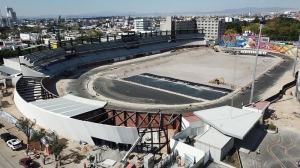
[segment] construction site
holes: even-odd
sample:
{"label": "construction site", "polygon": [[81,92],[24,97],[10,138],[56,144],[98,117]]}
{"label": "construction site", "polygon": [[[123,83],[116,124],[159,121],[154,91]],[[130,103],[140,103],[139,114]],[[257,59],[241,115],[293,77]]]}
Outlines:
{"label": "construction site", "polygon": [[[255,57],[250,55],[231,55],[230,53],[216,52],[213,50],[205,48],[191,48],[189,49],[176,50],[175,52],[159,54],[135,60],[129,60],[125,62],[114,63],[113,65],[99,67],[94,69],[90,70],[74,81],[70,81],[63,84],[59,84],[66,94],[69,91],[79,96],[87,97],[88,94],[84,93],[88,91],[89,94],[97,94],[96,98],[109,102],[108,106],[118,109],[126,109],[130,106],[130,110],[140,109],[145,110],[154,109],[154,112],[159,107],[164,109],[170,106],[177,108],[176,111],[183,111],[179,107],[201,104],[206,104],[223,98],[236,90],[240,90],[249,89],[251,82]],[[282,62],[282,58],[270,56],[266,56],[258,58],[257,72],[257,76],[262,75],[275,66]],[[80,87],[84,87],[87,83],[91,87],[86,91],[79,91]],[[73,85],[81,82],[83,86]],[[69,85],[64,87],[65,84]]]}

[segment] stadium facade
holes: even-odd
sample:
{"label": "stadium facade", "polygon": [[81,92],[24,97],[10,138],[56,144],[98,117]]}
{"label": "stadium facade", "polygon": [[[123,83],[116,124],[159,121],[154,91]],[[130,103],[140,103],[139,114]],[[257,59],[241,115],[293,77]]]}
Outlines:
{"label": "stadium facade", "polygon": [[17,76],[13,83],[15,85],[14,96],[14,101],[19,111],[27,117],[46,129],[56,132],[63,137],[73,140],[80,141],[84,141],[90,144],[97,144],[105,142],[109,142],[121,144],[133,145],[138,138],[142,142],[143,136],[148,133],[152,140],[154,135],[160,137],[161,131],[164,132],[165,141],[156,138],[157,142],[152,141],[148,142],[152,147],[157,145],[156,152],[169,143],[168,129],[173,129],[180,132],[181,118],[181,114],[162,114],[159,109],[157,113],[147,113],[129,112],[105,108],[106,102],[87,99],[71,95],[60,97],[48,91],[45,87],[50,80],[60,75],[64,75],[64,72],[84,68],[137,58],[154,54],[161,53],[177,49],[204,46],[203,34],[180,34],[173,36],[155,36],[149,35],[136,35],[132,38],[121,38],[120,40],[110,41],[104,43],[92,41],[88,44],[72,41],[67,44],[64,44],[64,48],[40,50],[32,53],[31,49],[27,50],[28,54],[20,56],[17,58],[4,60],[6,67],[12,68],[22,72],[22,76]]}

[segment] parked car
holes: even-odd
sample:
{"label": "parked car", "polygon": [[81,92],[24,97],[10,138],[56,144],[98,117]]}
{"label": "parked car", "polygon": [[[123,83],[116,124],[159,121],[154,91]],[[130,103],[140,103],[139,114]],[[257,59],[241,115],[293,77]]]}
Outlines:
{"label": "parked car", "polygon": [[6,142],[9,140],[14,138],[11,134],[7,132],[8,133],[4,133],[0,135],[1,139],[2,139]]}
{"label": "parked car", "polygon": [[29,157],[30,158],[23,158],[19,160],[19,164],[23,166],[25,168],[33,168],[34,164],[33,160]]}
{"label": "parked car", "polygon": [[16,150],[22,148],[22,142],[18,139],[13,139],[9,140],[6,142],[8,147],[9,147],[13,150]]}

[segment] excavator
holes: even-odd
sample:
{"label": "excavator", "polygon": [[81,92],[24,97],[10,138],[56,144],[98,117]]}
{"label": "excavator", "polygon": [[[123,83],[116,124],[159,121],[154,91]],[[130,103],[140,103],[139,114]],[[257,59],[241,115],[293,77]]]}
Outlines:
{"label": "excavator", "polygon": [[215,84],[219,84],[217,85],[221,84],[225,84],[224,78],[223,77],[221,78],[216,78],[209,81],[209,83]]}

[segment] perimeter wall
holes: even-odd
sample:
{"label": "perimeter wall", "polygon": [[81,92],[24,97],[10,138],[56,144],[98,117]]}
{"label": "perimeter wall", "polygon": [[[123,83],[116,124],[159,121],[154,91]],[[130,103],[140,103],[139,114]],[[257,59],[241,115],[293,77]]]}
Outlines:
{"label": "perimeter wall", "polygon": [[38,125],[48,130],[54,131],[59,135],[65,138],[73,140],[80,141],[78,140],[84,141],[90,144],[94,144],[94,143],[91,137],[97,138],[118,143],[129,144],[133,144],[138,137],[138,133],[136,128],[134,127],[114,126],[101,124],[78,120],[44,110],[30,103],[27,103],[18,93],[15,88],[14,93],[14,101],[16,106],[23,115],[31,120],[35,120]]}

